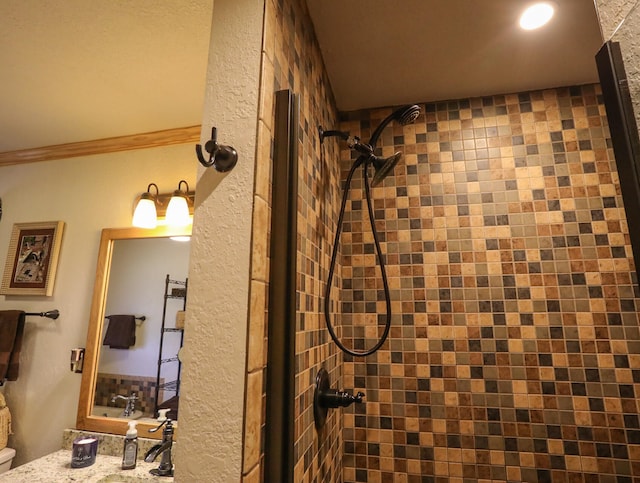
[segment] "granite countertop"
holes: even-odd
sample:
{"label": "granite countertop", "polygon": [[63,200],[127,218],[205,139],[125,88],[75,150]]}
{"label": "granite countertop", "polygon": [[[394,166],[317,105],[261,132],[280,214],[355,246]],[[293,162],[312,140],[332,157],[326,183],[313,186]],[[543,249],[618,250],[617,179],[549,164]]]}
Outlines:
{"label": "granite countertop", "polygon": [[169,477],[157,477],[150,474],[149,470],[158,467],[159,461],[148,463],[138,460],[136,468],[129,470],[121,470],[122,457],[98,454],[96,461],[93,465],[83,468],[72,468],[70,464],[71,460],[71,451],[62,449],[15,468],[5,473],[0,475],[0,482],[15,483],[21,482],[38,483],[49,483],[54,482],[58,483],[73,482],[89,483],[108,482],[125,482],[130,483],[142,481],[155,481],[169,483],[175,480]]}
{"label": "granite countertop", "polygon": [[[66,429],[63,434],[62,449],[49,454],[0,474],[0,483],[53,483],[77,482],[82,483],[130,483],[150,481],[155,481],[169,483],[175,480],[171,477],[157,477],[150,474],[150,470],[158,467],[160,463],[160,456],[154,463],[146,463],[143,459],[143,454],[160,441],[141,437],[138,438],[138,456],[136,469],[128,470],[121,470],[124,436],[70,429]],[[71,468],[71,449],[75,438],[89,436],[98,438],[98,452],[95,464],[84,468]]]}

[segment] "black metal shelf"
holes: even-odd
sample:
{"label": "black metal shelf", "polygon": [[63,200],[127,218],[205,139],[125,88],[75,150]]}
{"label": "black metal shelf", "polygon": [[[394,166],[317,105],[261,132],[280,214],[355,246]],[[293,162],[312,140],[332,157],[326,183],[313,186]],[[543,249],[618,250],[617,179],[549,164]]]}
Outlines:
{"label": "black metal shelf", "polygon": [[[188,284],[188,279],[183,281],[173,279],[167,274],[165,280],[164,304],[163,308],[160,343],[159,347],[155,393],[155,403],[154,413],[157,414],[160,403],[159,398],[160,394],[160,390],[175,392],[175,399],[179,397],[180,385],[181,362],[177,354],[163,355],[164,341],[165,334],[172,332],[180,334],[180,347],[182,347],[184,338],[184,330],[173,327],[166,327],[167,311],[168,300],[174,299],[178,299],[182,300],[182,310],[185,310]],[[164,364],[177,363],[177,375],[176,379],[161,384],[161,369]],[[175,287],[176,284],[180,288]]]}
{"label": "black metal shelf", "polygon": [[175,380],[160,384],[160,388],[163,389],[174,391],[175,389],[176,391],[179,386],[179,382],[178,380]]}

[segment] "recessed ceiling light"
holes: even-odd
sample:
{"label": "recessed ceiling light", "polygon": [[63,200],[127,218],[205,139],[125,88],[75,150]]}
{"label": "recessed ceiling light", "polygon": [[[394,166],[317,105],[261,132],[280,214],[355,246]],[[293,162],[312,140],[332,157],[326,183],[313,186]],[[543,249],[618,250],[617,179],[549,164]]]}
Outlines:
{"label": "recessed ceiling light", "polygon": [[554,7],[549,3],[543,2],[541,3],[537,3],[530,6],[521,15],[519,23],[521,28],[525,30],[531,30],[539,28],[549,22],[554,13]]}

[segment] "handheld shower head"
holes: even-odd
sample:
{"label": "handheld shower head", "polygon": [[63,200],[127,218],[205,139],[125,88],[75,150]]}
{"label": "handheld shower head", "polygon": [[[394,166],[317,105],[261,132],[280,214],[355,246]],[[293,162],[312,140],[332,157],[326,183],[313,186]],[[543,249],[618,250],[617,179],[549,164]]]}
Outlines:
{"label": "handheld shower head", "polygon": [[[407,105],[396,110],[381,122],[374,132],[368,144],[372,151],[375,149],[376,142],[386,126],[393,121],[399,122],[402,126],[415,122],[421,111],[419,105]],[[371,162],[375,169],[375,173],[373,177],[371,185],[376,186],[386,177],[391,174],[394,168],[402,157],[402,153],[398,152],[391,157],[384,159],[372,155]]]}
{"label": "handheld shower head", "polygon": [[374,148],[375,148],[378,139],[385,127],[392,121],[398,121],[402,126],[415,122],[420,113],[420,107],[417,105],[408,105],[400,108],[391,113],[388,117],[383,120],[374,132],[368,144]]}
{"label": "handheld shower head", "polygon": [[420,114],[420,107],[416,105],[409,105],[411,106],[406,106],[400,110],[396,111],[397,119],[403,126],[415,122]]}

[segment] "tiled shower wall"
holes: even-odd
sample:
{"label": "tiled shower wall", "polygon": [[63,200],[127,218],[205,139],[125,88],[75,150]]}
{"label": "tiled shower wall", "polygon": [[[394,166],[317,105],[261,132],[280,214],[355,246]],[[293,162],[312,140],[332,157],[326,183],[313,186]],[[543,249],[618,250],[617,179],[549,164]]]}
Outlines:
{"label": "tiled shower wall", "polygon": [[[321,150],[318,137],[318,126],[334,129],[338,122],[335,104],[313,28],[304,0],[266,0],[263,42],[258,132],[258,146],[254,203],[251,302],[251,311],[249,325],[247,393],[245,420],[243,482],[271,481],[263,473],[267,317],[269,266],[269,234],[271,215],[271,181],[273,145],[274,92],[288,88],[301,99],[298,130],[298,214],[297,281],[295,438],[294,449],[296,483],[340,481],[342,469],[341,419],[339,413],[332,413],[320,435],[315,430],[311,403],[316,374],[322,366],[329,372],[333,383],[337,385],[341,383],[341,358],[333,345],[329,344],[320,311],[330,251],[340,193],[339,184],[340,169],[337,142],[326,142]],[[338,302],[340,280],[337,276],[337,288],[331,297]]]}
{"label": "tiled shower wall", "polygon": [[[393,327],[385,349],[362,361],[345,358],[344,386],[365,392],[367,403],[344,410],[344,481],[371,482],[640,482],[640,419],[637,396],[640,380],[640,334],[637,310],[640,303],[616,169],[598,85],[574,87],[428,104],[415,125],[387,127],[381,142],[384,156],[403,150],[405,158],[381,187],[373,188],[374,208],[387,262],[393,301]],[[365,339],[367,347],[374,344],[376,315],[385,311],[366,213],[361,180],[356,180],[348,205],[342,251],[342,326],[346,344]],[[341,128],[366,140],[391,108],[344,114]],[[351,163],[351,151],[341,152],[343,178]]]}
{"label": "tiled shower wall", "polygon": [[125,406],[121,400],[116,404],[111,401],[114,395],[118,394],[128,396],[129,394],[136,393],[139,399],[136,403],[136,409],[141,410],[143,414],[153,417],[155,408],[155,399],[156,377],[150,377],[131,375],[131,376],[119,374],[98,373],[96,381],[96,386],[94,404],[102,406]]}

